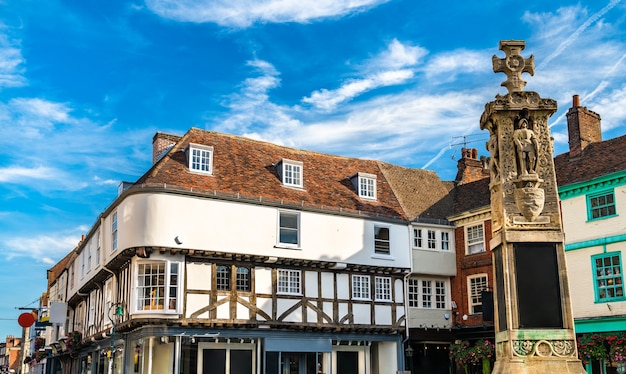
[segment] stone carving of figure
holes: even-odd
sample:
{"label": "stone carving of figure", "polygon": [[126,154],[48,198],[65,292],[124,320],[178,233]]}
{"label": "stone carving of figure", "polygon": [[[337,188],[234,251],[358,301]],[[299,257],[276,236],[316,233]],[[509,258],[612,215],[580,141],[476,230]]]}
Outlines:
{"label": "stone carving of figure", "polygon": [[498,139],[497,134],[493,133],[495,134],[491,134],[490,138],[486,144],[486,146],[490,153],[489,167],[490,173],[491,181],[495,183],[499,177],[499,160]]}
{"label": "stone carving of figure", "polygon": [[517,153],[518,167],[518,176],[521,176],[531,174],[536,174],[536,170],[538,143],[537,137],[532,130],[528,128],[528,120],[525,118],[521,118],[519,122],[518,129],[514,131],[513,137]]}

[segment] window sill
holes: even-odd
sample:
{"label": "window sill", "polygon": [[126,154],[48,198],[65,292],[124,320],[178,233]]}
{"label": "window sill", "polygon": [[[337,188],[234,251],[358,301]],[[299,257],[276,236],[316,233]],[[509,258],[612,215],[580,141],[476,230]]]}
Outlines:
{"label": "window sill", "polygon": [[608,298],[607,298],[599,300],[595,299],[595,304],[607,304],[613,302],[617,302],[626,301],[626,296],[618,296],[620,297]]}
{"label": "window sill", "polygon": [[614,215],[610,215],[596,218],[588,218],[586,222],[586,223],[590,223],[612,218],[617,217],[620,215],[618,214],[612,214]]}
{"label": "window sill", "polygon": [[296,250],[300,250],[303,249],[299,246],[295,245],[282,244],[278,244],[274,246],[274,248],[283,249]]}
{"label": "window sill", "polygon": [[202,171],[198,170],[188,169],[189,173],[199,175],[209,176],[213,176],[212,171]]}
{"label": "window sill", "polygon": [[384,260],[395,261],[395,258],[390,255],[380,254],[374,254],[370,257],[373,259],[380,259]]}
{"label": "window sill", "polygon": [[[430,252],[437,252],[448,253],[452,253],[454,252],[449,249],[440,249],[436,248],[434,249],[430,248],[416,247],[411,248],[414,250],[418,250]],[[482,253],[484,252],[480,252],[478,253]]]}
{"label": "window sill", "polygon": [[487,251],[480,251],[482,252],[469,253],[465,252],[467,253],[464,255],[468,256],[471,256],[483,254],[487,253]]}

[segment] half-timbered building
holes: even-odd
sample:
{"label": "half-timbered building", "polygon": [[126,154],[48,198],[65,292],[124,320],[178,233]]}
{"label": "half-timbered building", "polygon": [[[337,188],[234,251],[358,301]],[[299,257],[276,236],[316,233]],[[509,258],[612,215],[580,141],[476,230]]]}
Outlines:
{"label": "half-timbered building", "polygon": [[119,195],[108,208],[99,216],[67,265],[67,337],[56,342],[54,359],[76,362],[71,372],[110,373],[361,373],[393,373],[404,368],[404,344],[406,340],[405,279],[411,271],[411,217],[397,193],[418,195],[420,191],[398,188],[401,179],[390,165],[381,162],[321,154],[193,128],[182,137],[158,132],[153,139],[153,166],[135,182],[120,185]]}

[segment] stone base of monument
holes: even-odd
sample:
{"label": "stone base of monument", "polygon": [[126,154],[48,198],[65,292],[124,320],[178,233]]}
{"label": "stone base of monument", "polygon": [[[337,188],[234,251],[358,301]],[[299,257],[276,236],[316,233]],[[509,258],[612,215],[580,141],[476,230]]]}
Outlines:
{"label": "stone base of monument", "polygon": [[560,329],[524,329],[505,331],[496,335],[496,347],[498,359],[491,374],[509,374],[513,373],[536,374],[558,374],[562,373],[575,374],[586,374],[581,362],[577,357],[575,335],[572,330]]}

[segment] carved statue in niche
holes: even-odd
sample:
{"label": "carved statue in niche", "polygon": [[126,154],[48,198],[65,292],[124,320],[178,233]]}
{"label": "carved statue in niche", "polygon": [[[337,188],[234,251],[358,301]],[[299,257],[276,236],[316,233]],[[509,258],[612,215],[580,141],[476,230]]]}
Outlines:
{"label": "carved statue in niche", "polygon": [[490,133],[490,137],[486,144],[486,149],[490,152],[489,167],[491,183],[496,183],[499,179],[499,155],[498,138],[495,120],[489,119],[487,122],[485,127],[489,129]]}
{"label": "carved statue in niche", "polygon": [[528,128],[528,120],[522,116],[518,123],[518,127],[514,132],[513,137],[517,154],[517,158],[518,176],[525,176],[531,174],[537,174],[536,165],[537,167],[537,152],[539,147],[537,138],[533,130]]}

